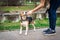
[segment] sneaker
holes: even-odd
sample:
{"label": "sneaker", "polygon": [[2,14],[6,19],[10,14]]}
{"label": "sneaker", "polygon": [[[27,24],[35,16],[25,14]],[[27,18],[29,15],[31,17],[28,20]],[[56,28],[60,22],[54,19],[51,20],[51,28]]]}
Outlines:
{"label": "sneaker", "polygon": [[47,29],[43,31],[44,33],[50,31],[50,29]]}
{"label": "sneaker", "polygon": [[44,35],[55,35],[56,33],[56,31],[54,30],[48,29],[42,32],[44,32]]}

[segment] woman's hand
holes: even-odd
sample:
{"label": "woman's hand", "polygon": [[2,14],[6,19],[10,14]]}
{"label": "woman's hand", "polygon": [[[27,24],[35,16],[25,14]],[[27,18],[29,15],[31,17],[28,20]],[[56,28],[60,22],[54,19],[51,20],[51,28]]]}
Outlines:
{"label": "woman's hand", "polygon": [[27,15],[29,15],[33,14],[33,11],[31,10],[27,12]]}

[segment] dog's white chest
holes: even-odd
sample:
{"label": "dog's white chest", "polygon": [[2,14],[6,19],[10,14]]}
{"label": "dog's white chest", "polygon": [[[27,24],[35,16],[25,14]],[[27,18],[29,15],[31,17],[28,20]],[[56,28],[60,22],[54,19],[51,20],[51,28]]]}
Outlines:
{"label": "dog's white chest", "polygon": [[28,21],[23,21],[22,24],[23,26],[27,26],[28,25]]}

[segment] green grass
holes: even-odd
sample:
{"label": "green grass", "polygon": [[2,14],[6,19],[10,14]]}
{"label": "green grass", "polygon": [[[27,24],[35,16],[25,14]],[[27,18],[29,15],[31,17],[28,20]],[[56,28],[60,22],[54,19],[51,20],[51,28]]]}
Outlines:
{"label": "green grass", "polygon": [[19,29],[20,27],[19,28],[19,23],[1,23],[0,26],[0,30],[10,30]]}
{"label": "green grass", "polygon": [[28,3],[30,2],[25,2],[26,5],[34,5],[34,2]]}
{"label": "green grass", "polygon": [[2,6],[1,5],[0,10],[5,11],[11,11],[22,10],[30,10],[34,8],[34,5],[31,5],[27,6]]}
{"label": "green grass", "polygon": [[58,18],[56,24],[58,26],[60,26],[60,18]]}
{"label": "green grass", "polygon": [[43,20],[36,19],[38,20],[35,20],[36,24],[35,23],[36,28],[43,28],[48,26],[49,25],[48,20],[44,19],[46,20],[43,19]]}
{"label": "green grass", "polygon": [[[20,23],[18,22],[12,23],[11,21],[10,23],[6,22],[4,23],[0,23],[0,30],[15,30],[20,28]],[[49,22],[48,19],[45,19],[41,20],[37,19],[36,18],[35,23],[36,28],[45,28],[49,26]],[[57,24],[56,24],[59,28],[60,24],[60,18],[57,19]],[[33,28],[32,25],[29,25],[29,29],[32,29]],[[24,27],[24,29],[25,29],[25,28]]]}

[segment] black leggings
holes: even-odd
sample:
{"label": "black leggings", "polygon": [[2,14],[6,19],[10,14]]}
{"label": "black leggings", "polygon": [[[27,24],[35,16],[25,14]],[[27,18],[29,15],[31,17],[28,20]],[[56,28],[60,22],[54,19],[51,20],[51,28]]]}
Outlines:
{"label": "black leggings", "polygon": [[60,0],[51,0],[50,3],[50,9],[48,10],[49,18],[49,27],[53,30],[55,30],[56,26],[56,18],[57,20],[56,11],[57,9],[60,5]]}

